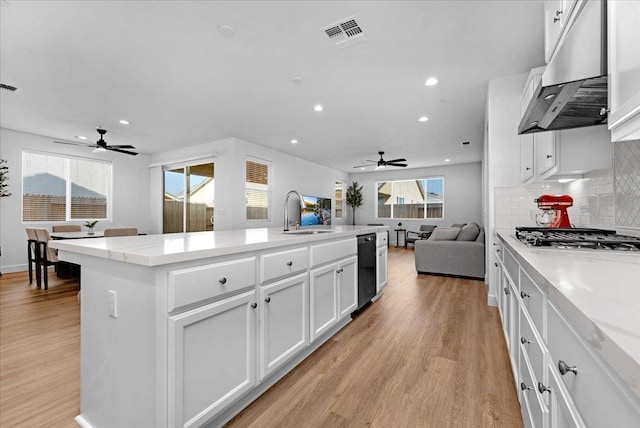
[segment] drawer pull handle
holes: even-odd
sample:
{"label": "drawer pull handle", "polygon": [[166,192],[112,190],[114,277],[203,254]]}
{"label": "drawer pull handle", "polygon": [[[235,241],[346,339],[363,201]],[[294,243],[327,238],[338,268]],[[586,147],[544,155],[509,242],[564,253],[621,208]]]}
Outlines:
{"label": "drawer pull handle", "polygon": [[268,303],[272,300],[271,299],[270,297],[267,297],[264,301]]}
{"label": "drawer pull handle", "polygon": [[559,20],[560,22],[560,18],[556,17],[554,17],[553,20],[554,23],[558,22]]}
{"label": "drawer pull handle", "polygon": [[558,367],[560,374],[564,376],[566,373],[571,372],[575,375],[577,375],[577,367],[575,366],[570,366],[564,361],[559,359],[558,363]]}
{"label": "drawer pull handle", "polygon": [[509,289],[505,287],[504,289],[505,295],[510,295],[510,291],[508,290]]}
{"label": "drawer pull handle", "polygon": [[251,308],[256,309],[257,307],[257,303],[254,302],[253,304],[252,302],[251,306],[250,304]]}
{"label": "drawer pull handle", "polygon": [[344,269],[342,268],[336,271],[337,274],[341,274],[342,273]]}
{"label": "drawer pull handle", "polygon": [[554,157],[552,155],[548,154],[546,156],[547,159]]}
{"label": "drawer pull handle", "polygon": [[530,342],[529,340],[524,337],[521,337],[520,341],[523,345],[525,344],[529,344]]}
{"label": "drawer pull handle", "polygon": [[500,249],[496,249],[496,252],[499,253],[502,251]]}
{"label": "drawer pull handle", "polygon": [[497,244],[495,242],[491,245],[496,246]]}
{"label": "drawer pull handle", "polygon": [[538,382],[538,390],[542,395],[544,392],[548,392],[551,393],[551,389],[540,382]]}
{"label": "drawer pull handle", "polygon": [[520,294],[523,299],[525,298],[529,298],[531,296],[523,291],[521,291]]}
{"label": "drawer pull handle", "polygon": [[494,262],[495,267],[498,267],[498,263],[496,262]]}
{"label": "drawer pull handle", "polygon": [[531,388],[527,386],[523,381],[520,385],[521,390],[525,391],[526,390],[531,390]]}
{"label": "drawer pull handle", "polygon": [[290,267],[293,265],[293,262],[291,261],[289,261],[285,264]]}
{"label": "drawer pull handle", "polygon": [[227,280],[226,277],[223,277],[219,279],[219,283],[223,285],[226,284]]}

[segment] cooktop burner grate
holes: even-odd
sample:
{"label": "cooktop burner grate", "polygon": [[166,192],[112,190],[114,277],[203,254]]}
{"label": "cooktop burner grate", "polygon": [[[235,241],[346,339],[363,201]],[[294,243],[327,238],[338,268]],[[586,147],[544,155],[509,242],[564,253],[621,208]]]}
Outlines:
{"label": "cooktop burner grate", "polygon": [[585,249],[604,250],[627,251],[640,251],[640,238],[616,234],[616,232],[611,230],[576,228],[567,228],[563,229],[551,228],[523,227],[516,227],[516,237],[521,241],[531,246],[540,247],[547,247],[565,249]]}

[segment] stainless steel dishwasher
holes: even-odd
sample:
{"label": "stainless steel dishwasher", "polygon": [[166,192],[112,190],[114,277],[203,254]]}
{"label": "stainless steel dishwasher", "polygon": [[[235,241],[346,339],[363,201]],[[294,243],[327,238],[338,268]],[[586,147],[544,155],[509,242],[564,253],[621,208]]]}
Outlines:
{"label": "stainless steel dishwasher", "polygon": [[377,261],[376,252],[376,234],[358,235],[358,304],[357,309],[360,309],[372,300],[376,293],[376,265]]}

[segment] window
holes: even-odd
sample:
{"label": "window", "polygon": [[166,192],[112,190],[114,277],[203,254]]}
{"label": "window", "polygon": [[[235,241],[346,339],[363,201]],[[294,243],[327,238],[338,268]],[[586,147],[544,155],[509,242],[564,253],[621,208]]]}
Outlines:
{"label": "window", "polygon": [[164,191],[163,196],[163,233],[214,231],[214,226],[215,166],[213,162],[204,163],[164,165],[163,172]]}
{"label": "window", "polygon": [[344,192],[345,185],[344,181],[337,180],[335,183],[335,214],[334,218],[339,219],[344,219],[344,198],[345,190]]}
{"label": "window", "polygon": [[255,220],[268,221],[270,217],[270,187],[269,189],[271,164],[265,161],[253,160],[246,160],[246,216],[247,220]]}
{"label": "window", "polygon": [[377,182],[377,218],[398,219],[408,219],[412,218],[421,219],[438,219],[443,218],[444,204],[443,178],[427,178],[420,179],[393,181]]}
{"label": "window", "polygon": [[109,219],[111,211],[111,188],[112,166],[111,162],[25,151],[23,155],[22,176],[23,185],[22,200],[22,218],[23,222],[52,221],[91,220],[104,220]]}

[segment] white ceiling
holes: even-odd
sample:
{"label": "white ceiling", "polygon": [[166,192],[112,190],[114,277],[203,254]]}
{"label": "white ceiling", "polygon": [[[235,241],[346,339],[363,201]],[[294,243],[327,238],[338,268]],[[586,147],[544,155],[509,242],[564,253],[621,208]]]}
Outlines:
{"label": "white ceiling", "polygon": [[[386,151],[385,159],[405,157],[412,168],[443,164],[444,157],[456,164],[481,160],[487,85],[491,78],[524,72],[543,63],[543,0],[507,1],[8,1],[2,0],[0,81],[20,88],[16,94],[1,94],[1,127],[73,141],[78,134],[97,139],[96,126],[106,127],[108,144],[133,144],[140,152],[149,154],[233,136],[348,172],[367,159],[377,159],[378,150]],[[366,32],[367,41],[339,51],[320,29],[354,15]],[[235,31],[234,37],[224,38],[217,29],[224,24]],[[427,77],[434,75],[440,83],[432,88],[424,85]],[[326,108],[319,114],[312,109],[318,102]],[[120,118],[132,121],[128,127],[118,124]],[[423,123],[416,120],[424,114],[431,119]],[[302,84],[293,84],[293,77],[301,77]]]}

